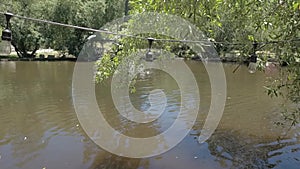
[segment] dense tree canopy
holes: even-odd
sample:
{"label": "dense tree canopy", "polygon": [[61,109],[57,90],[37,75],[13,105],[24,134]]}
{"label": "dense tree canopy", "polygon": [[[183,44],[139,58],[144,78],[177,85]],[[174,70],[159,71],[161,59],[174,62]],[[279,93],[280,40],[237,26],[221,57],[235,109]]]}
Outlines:
{"label": "dense tree canopy", "polygon": [[[74,25],[99,29],[106,23],[114,19],[122,16],[124,12],[123,2],[118,0],[50,0],[46,1],[36,0],[18,0],[12,1],[6,0],[1,4],[1,12],[11,11],[12,13],[23,16],[47,20]],[[11,22],[11,27],[13,34],[13,39],[12,43],[18,53],[19,57],[34,57],[35,51],[41,47],[46,48],[51,48],[62,51],[67,51],[71,54],[77,56],[79,53],[87,37],[93,33],[76,29],[71,29],[63,27],[44,24],[28,21],[23,19],[13,18]],[[4,28],[4,19],[1,23]]]}

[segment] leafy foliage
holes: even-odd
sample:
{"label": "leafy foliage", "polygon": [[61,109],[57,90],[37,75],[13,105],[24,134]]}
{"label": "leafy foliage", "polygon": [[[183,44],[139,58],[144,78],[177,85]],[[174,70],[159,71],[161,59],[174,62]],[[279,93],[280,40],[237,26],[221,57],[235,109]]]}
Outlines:
{"label": "leafy foliage", "polygon": [[[14,46],[19,57],[25,57],[30,58],[34,57],[35,52],[39,49],[40,45],[41,38],[41,34],[39,31],[41,27],[35,23],[19,19],[16,19],[15,22],[11,22],[12,32],[12,45]],[[15,10],[19,11],[19,15],[35,13],[36,6],[38,6],[39,1],[33,0],[17,0],[12,4],[12,8]]]}
{"label": "leafy foliage", "polygon": [[[265,67],[267,60],[271,57],[279,62],[280,65],[287,65],[284,67],[280,67],[282,73],[276,78],[271,80],[271,85],[266,87],[268,95],[277,97],[282,96],[287,100],[288,104],[293,104],[289,108],[285,109],[283,115],[285,120],[291,121],[292,125],[299,123],[300,117],[300,55],[300,28],[300,2],[289,0],[280,1],[274,0],[248,0],[250,1],[222,0],[199,1],[197,0],[172,0],[166,1],[144,0],[130,0],[131,15],[144,12],[155,12],[173,14],[181,17],[193,23],[213,41],[224,43],[216,43],[216,48],[220,55],[237,49],[241,54],[241,60],[248,58],[252,51],[252,43],[255,41],[268,43],[266,45],[260,44],[261,50],[268,51],[260,55],[261,63],[261,68]],[[141,42],[134,40],[122,38],[120,42],[123,50],[116,50],[104,56],[106,59],[97,62],[99,68],[97,77],[99,81],[108,78],[113,73],[115,68],[123,57],[129,52],[140,47]],[[184,57],[196,57],[191,49],[181,44],[167,43],[161,47]],[[109,71],[101,70],[105,67],[110,67]],[[139,35],[145,37],[150,37],[147,35]],[[231,45],[234,43],[243,45]],[[151,36],[157,38],[159,35]],[[105,77],[100,73],[105,73]]]}
{"label": "leafy foliage", "polygon": [[[4,11],[11,10],[14,14],[64,23],[86,27],[91,27],[97,29],[101,28],[106,23],[123,15],[123,2],[116,0],[50,0],[46,1],[36,0],[16,0],[11,3],[7,0],[7,4],[0,8]],[[34,57],[35,52],[39,47],[50,48],[61,51],[65,51],[77,57],[88,36],[93,33],[80,30],[32,22],[21,19],[14,18],[11,20],[11,24],[13,35],[13,39],[12,43],[18,53],[19,57]],[[9,4],[11,4],[11,8]]]}

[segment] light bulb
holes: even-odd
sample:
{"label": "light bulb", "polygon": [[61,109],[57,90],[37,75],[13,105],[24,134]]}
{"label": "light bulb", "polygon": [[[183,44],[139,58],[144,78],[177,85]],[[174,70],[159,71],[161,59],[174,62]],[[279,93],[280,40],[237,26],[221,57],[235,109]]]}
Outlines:
{"label": "light bulb", "polygon": [[256,72],[257,68],[257,63],[253,62],[250,62],[248,66],[248,69],[249,73],[253,74],[254,73]]}
{"label": "light bulb", "polygon": [[153,54],[150,50],[146,53],[146,57],[145,60],[149,62],[152,62],[154,60],[153,55]]}
{"label": "light bulb", "polygon": [[0,43],[0,56],[9,56],[11,52],[11,42],[9,41],[2,40]]}

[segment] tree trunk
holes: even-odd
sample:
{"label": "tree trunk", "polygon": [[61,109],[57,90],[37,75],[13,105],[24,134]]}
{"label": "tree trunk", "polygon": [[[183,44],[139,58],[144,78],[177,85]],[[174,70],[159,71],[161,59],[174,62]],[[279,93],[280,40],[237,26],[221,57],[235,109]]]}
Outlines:
{"label": "tree trunk", "polygon": [[29,54],[29,53],[25,47],[23,46],[22,45],[20,49],[17,44],[12,41],[11,43],[12,45],[15,49],[15,51],[16,51],[19,58],[34,58],[35,56],[35,54],[39,48],[38,40],[37,39],[34,50]]}

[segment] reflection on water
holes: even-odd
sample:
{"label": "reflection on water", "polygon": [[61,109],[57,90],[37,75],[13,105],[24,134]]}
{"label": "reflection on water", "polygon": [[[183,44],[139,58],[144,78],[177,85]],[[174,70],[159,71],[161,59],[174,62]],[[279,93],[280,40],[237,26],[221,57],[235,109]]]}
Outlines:
{"label": "reflection on water", "polygon": [[[203,144],[198,144],[197,139],[205,120],[210,104],[210,85],[205,69],[201,63],[191,61],[187,63],[195,74],[199,86],[201,110],[192,131],[178,146],[166,153],[153,158],[141,159],[134,159],[119,157],[109,153],[96,146],[86,135],[80,126],[73,108],[71,92],[71,86],[74,63],[68,62],[0,62],[0,169],[62,168],[67,169],[124,169],[189,168],[193,169],[203,168],[207,169],[214,168],[297,168],[300,164],[300,133],[299,126],[293,128],[289,133],[284,133],[284,129],[274,126],[273,122],[279,119],[279,100],[267,97],[262,86],[266,84],[264,73],[249,74],[245,66],[235,73],[231,74],[236,65],[225,64],[225,68],[228,88],[228,97],[223,117],[216,131],[210,139]],[[176,83],[170,76],[163,72],[154,71],[152,75],[136,83],[137,92],[130,95],[131,103],[138,109],[146,111],[149,107],[148,93],[154,89],[163,89],[168,99],[167,108],[159,119],[150,124],[138,124],[128,121],[118,114],[111,100],[109,84],[97,85],[96,89],[98,102],[104,115],[111,125],[123,133],[130,136],[147,137],[155,135],[164,131],[173,123],[178,114],[180,103],[180,92]]]}

